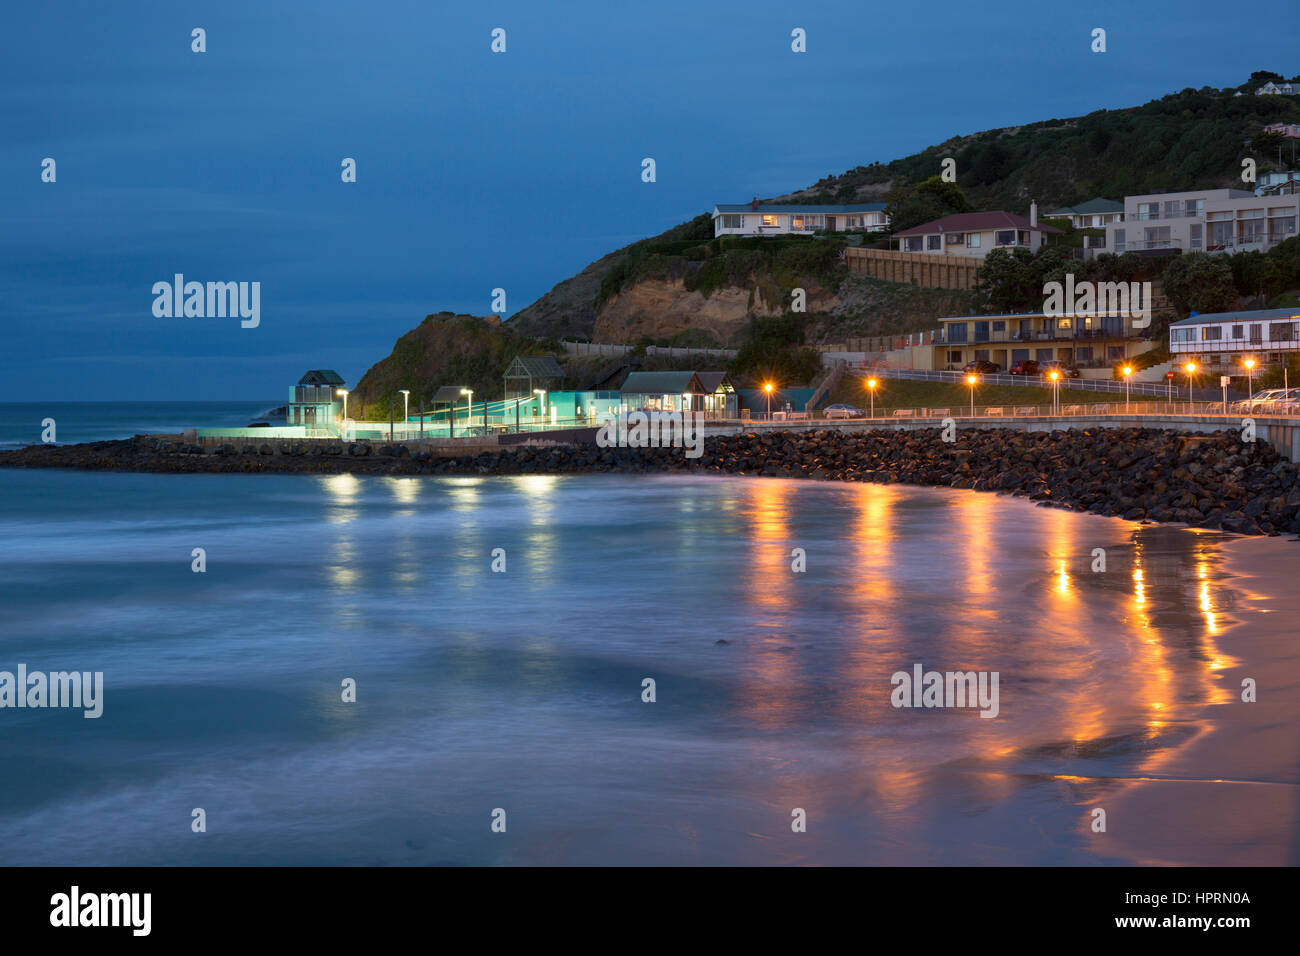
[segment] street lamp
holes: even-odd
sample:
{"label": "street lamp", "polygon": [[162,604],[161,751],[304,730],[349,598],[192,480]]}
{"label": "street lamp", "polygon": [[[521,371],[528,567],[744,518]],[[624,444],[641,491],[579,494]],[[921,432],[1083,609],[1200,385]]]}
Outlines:
{"label": "street lamp", "polygon": [[1253,369],[1257,362],[1252,358],[1248,358],[1244,360],[1243,364],[1247,371],[1248,375],[1248,399],[1253,395]]}
{"label": "street lamp", "polygon": [[1197,367],[1194,362],[1188,362],[1184,367],[1188,377],[1189,393],[1189,406],[1192,401],[1192,395],[1193,375]]}
{"label": "street lamp", "polygon": [[869,378],[866,383],[869,391],[871,414],[871,418],[874,419],[874,391],[878,383],[875,378]]}
{"label": "street lamp", "polygon": [[538,400],[539,406],[539,414],[544,415],[546,410],[545,406],[547,390],[534,388],[533,393],[539,396]]}
{"label": "street lamp", "polygon": [[404,416],[403,418],[404,432],[409,421],[409,390],[402,389],[398,391],[404,396]]}
{"label": "street lamp", "polygon": [[347,389],[336,389],[336,394],[342,395],[343,401],[343,419],[347,420],[347,397],[349,393]]}
{"label": "street lamp", "polygon": [[970,389],[970,414],[972,418],[975,416],[974,407],[974,387],[978,380],[976,375],[972,374],[966,376],[966,381]]}
{"label": "street lamp", "polygon": [[1059,414],[1059,388],[1058,383],[1060,375],[1056,370],[1049,371],[1049,377],[1052,383],[1053,416]]}
{"label": "street lamp", "polygon": [[1126,393],[1126,415],[1129,411],[1130,397],[1130,387],[1131,377],[1133,370],[1131,366],[1124,366],[1121,371],[1125,377]]}
{"label": "street lamp", "polygon": [[770,421],[771,417],[770,402],[774,386],[771,382],[768,382],[763,384],[763,389],[765,393],[767,417]]}
{"label": "street lamp", "polygon": [[467,396],[467,428],[472,427],[472,401],[473,389],[462,388],[460,393]]}

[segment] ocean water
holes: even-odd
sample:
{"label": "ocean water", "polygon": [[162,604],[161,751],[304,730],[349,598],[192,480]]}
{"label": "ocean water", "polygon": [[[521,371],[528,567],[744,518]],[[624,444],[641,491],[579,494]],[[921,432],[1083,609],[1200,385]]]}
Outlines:
{"label": "ocean water", "polygon": [[80,402],[0,403],[0,450],[41,443],[45,419],[54,419],[56,443],[66,444],[126,438],[143,433],[178,433],[186,428],[243,427],[285,403],[269,399],[264,401],[198,402],[118,402],[90,403]]}
{"label": "ocean water", "polygon": [[[1234,692],[1221,675],[1232,663],[1233,582],[1223,569],[1217,536],[1069,513],[978,492],[744,478],[591,476],[410,478],[100,474],[0,470],[0,669],[103,671],[103,716],[90,720],[74,710],[0,709],[0,864],[1114,864],[1144,859],[1139,837],[1162,819],[1130,819],[1105,841],[1089,834],[1085,814],[1189,759]],[[891,706],[891,674],[923,668],[999,672],[999,714]],[[1235,844],[1232,815],[1184,840]],[[206,572],[191,571],[193,548],[206,549]],[[206,811],[206,833],[190,828],[195,807]],[[344,680],[356,681],[356,702],[341,700]],[[793,550],[804,549],[806,572],[792,571]],[[492,832],[494,811],[505,810],[506,832]],[[491,571],[494,549],[504,552],[505,572]],[[655,702],[642,702],[644,680],[654,680]],[[791,830],[800,809],[808,830]]]}

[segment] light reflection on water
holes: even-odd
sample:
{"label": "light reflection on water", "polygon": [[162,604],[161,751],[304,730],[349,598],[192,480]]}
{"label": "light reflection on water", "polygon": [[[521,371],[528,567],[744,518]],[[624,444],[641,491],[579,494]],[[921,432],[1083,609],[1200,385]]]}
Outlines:
{"label": "light reflection on water", "polygon": [[[1230,703],[1232,599],[1216,535],[1086,516],[976,492],[754,479],[580,477],[448,478],[150,476],[0,473],[0,580],[17,625],[0,638],[0,664],[104,669],[109,687],[105,717],[92,728],[48,714],[21,714],[0,740],[0,757],[44,768],[46,784],[9,776],[0,785],[0,826],[22,835],[43,862],[70,862],[74,844],[98,862],[373,862],[1118,863],[1141,855],[1118,838],[1098,848],[1081,822],[1091,801],[1117,798],[1182,760],[1214,725],[1212,708]],[[998,671],[1001,715],[892,707],[890,676],[918,662],[927,670]],[[179,842],[156,827],[150,814],[200,796],[227,802],[237,822],[220,844]],[[477,838],[485,805],[517,811],[509,848]],[[196,542],[209,548],[209,573],[190,576],[185,557]],[[813,827],[790,843],[789,809],[807,807]],[[38,551],[37,527],[67,534],[59,552]],[[339,702],[341,678],[357,679],[358,704]],[[657,681],[657,702],[640,702],[643,678]],[[505,549],[507,573],[491,572],[493,548]],[[806,553],[806,572],[792,570],[794,548]]]}

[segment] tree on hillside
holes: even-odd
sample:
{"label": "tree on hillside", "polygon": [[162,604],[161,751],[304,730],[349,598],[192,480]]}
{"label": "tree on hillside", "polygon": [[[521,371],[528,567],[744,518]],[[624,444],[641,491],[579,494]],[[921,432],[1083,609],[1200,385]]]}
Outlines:
{"label": "tree on hillside", "polygon": [[1034,266],[1034,255],[1024,248],[996,248],[989,251],[977,272],[977,289],[987,295],[989,306],[996,312],[1025,311],[1042,307],[1042,286]]}
{"label": "tree on hillside", "polygon": [[1163,276],[1164,292],[1177,311],[1184,314],[1194,311],[1202,313],[1229,311],[1237,307],[1238,296],[1231,267],[1225,256],[1191,252],[1173,258],[1166,267]]}
{"label": "tree on hillside", "polygon": [[1241,297],[1262,297],[1266,300],[1272,298],[1287,288],[1289,278],[1279,260],[1268,256],[1256,249],[1237,253],[1228,258],[1236,290]]}
{"label": "tree on hillside", "polygon": [[1260,130],[1251,137],[1251,147],[1255,152],[1267,155],[1275,152],[1277,148],[1287,142],[1287,138],[1283,133],[1272,130]]}
{"label": "tree on hillside", "polygon": [[924,180],[913,187],[900,187],[890,192],[888,210],[892,229],[896,232],[956,213],[969,212],[972,208],[961,189],[955,183],[947,182],[937,175]]}
{"label": "tree on hillside", "polygon": [[801,386],[811,381],[822,366],[820,352],[804,346],[804,317],[788,314],[783,316],[753,318],[745,341],[728,371],[734,377],[773,381],[780,386]]}

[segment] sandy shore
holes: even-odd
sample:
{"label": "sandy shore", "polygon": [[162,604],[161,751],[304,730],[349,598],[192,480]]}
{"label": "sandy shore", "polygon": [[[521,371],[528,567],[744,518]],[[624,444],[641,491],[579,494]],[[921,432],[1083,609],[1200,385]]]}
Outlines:
{"label": "sandy shore", "polygon": [[[1196,723],[1204,728],[1199,739],[1162,755],[1158,769],[1102,800],[1108,815],[1108,833],[1088,835],[1097,853],[1106,858],[1110,843],[1118,860],[1143,864],[1293,866],[1300,862],[1300,586],[1300,541],[1278,537],[1234,539],[1221,543],[1237,601],[1216,640],[1224,655],[1219,675],[1227,703],[1206,705]],[[1257,702],[1241,702],[1243,679],[1256,681]]]}

